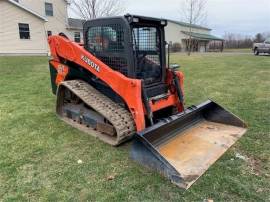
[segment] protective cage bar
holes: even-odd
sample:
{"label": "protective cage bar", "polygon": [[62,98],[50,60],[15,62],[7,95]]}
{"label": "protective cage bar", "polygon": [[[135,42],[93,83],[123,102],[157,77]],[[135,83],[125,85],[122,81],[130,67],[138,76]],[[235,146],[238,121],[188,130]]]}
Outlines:
{"label": "protective cage bar", "polygon": [[237,117],[212,101],[209,100],[201,104],[187,109],[185,113],[181,113],[167,118],[137,134],[130,153],[132,159],[145,166],[156,170],[166,177],[170,179],[173,183],[182,188],[187,189],[224,153],[246,132],[246,124]]}

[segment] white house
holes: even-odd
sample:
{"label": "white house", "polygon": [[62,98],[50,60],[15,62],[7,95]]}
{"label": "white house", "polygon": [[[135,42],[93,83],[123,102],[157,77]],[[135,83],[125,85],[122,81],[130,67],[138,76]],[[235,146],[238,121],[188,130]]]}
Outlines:
{"label": "white house", "polygon": [[67,8],[68,4],[68,0],[0,0],[0,55],[47,55],[49,50],[47,42],[47,38],[49,35],[56,34],[63,32],[70,38],[78,42],[82,41],[82,21],[76,19],[68,18]]}
{"label": "white house", "polygon": [[191,25],[187,23],[177,21],[169,20],[168,19],[168,24],[166,28],[165,27],[166,37],[166,41],[172,45],[177,44],[181,46],[181,51],[186,51],[187,49],[187,42],[191,37],[192,45],[192,51],[204,52],[208,51],[209,47],[209,43],[212,41],[217,41],[222,43],[223,45],[223,39],[222,39],[211,34],[211,29],[202,26],[196,25]]}

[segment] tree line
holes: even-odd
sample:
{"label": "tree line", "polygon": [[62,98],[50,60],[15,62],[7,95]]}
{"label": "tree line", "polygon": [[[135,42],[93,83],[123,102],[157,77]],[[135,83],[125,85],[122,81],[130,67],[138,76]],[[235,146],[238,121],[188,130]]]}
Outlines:
{"label": "tree line", "polygon": [[227,33],[223,36],[224,42],[224,48],[252,48],[253,43],[260,43],[266,41],[264,40],[270,37],[270,32],[266,32],[264,33],[258,33],[254,36],[244,36],[240,34],[228,33]]}

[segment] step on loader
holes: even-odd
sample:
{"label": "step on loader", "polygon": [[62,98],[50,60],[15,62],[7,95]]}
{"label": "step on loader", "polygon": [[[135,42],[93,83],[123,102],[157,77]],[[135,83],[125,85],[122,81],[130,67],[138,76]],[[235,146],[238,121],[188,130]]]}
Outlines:
{"label": "step on loader", "polygon": [[132,159],[143,165],[156,170],[175,184],[180,187],[187,189],[231,146],[246,132],[246,124],[237,117],[213,101],[208,100],[198,106],[184,107],[184,76],[177,65],[170,65],[169,60],[166,56],[166,46],[164,29],[167,24],[166,20],[127,14],[121,17],[102,18],[86,21],[83,28],[84,43],[80,44],[72,41],[63,33],[54,36],[50,36],[48,40],[51,52],[50,67],[52,90],[57,97],[56,106],[56,112],[60,119],[78,129],[90,134],[111,145],[117,146],[129,139],[133,139],[130,155]]}

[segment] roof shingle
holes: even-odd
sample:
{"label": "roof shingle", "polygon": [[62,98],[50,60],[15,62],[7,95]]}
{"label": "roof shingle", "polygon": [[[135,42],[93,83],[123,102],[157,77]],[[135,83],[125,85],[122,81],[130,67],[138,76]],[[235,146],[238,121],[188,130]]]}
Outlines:
{"label": "roof shingle", "polygon": [[189,36],[190,34],[192,38],[204,40],[213,40],[222,41],[225,39],[220,38],[210,34],[204,34],[192,32],[190,32],[183,31],[181,32]]}
{"label": "roof shingle", "polygon": [[68,27],[66,28],[71,29],[78,29],[82,30],[83,29],[83,25],[86,20],[72,18],[68,18]]}
{"label": "roof shingle", "polygon": [[173,23],[180,25],[180,26],[189,27],[200,29],[202,29],[210,31],[212,29],[198,25],[192,24],[191,25],[188,23],[183,22],[179,21],[172,20],[168,19],[167,21]]}

